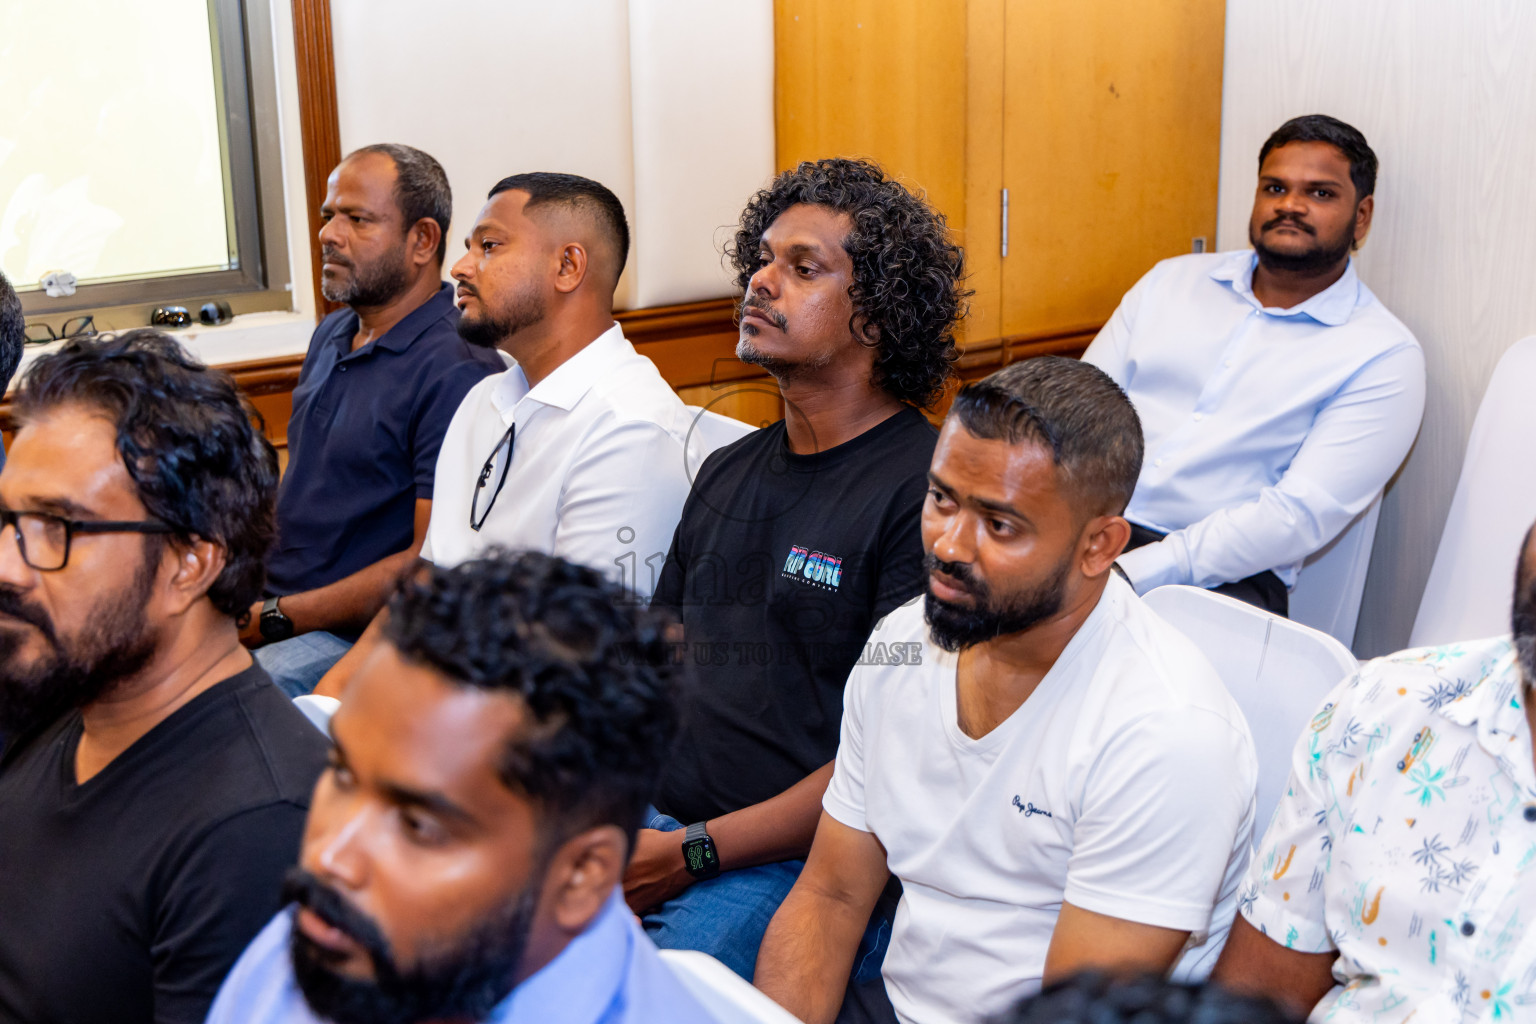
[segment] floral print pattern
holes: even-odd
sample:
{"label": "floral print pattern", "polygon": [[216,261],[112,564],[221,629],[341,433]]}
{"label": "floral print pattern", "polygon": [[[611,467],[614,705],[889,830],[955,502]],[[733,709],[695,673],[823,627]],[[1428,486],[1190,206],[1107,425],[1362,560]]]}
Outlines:
{"label": "floral print pattern", "polygon": [[1290,783],[1254,858],[1238,909],[1259,930],[1289,948],[1311,953],[1336,952],[1336,987],[1311,1013],[1314,1022],[1496,1022],[1536,1019],[1536,899],[1536,776],[1522,680],[1508,637],[1411,651],[1368,663],[1329,694],[1294,750]]}

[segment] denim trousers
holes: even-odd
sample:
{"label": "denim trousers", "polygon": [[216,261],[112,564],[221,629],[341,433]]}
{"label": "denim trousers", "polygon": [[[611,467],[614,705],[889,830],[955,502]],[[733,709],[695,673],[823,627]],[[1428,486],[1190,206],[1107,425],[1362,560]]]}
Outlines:
{"label": "denim trousers", "polygon": [[311,693],[322,677],[351,647],[351,643],[325,631],[313,631],[260,647],[254,651],[255,659],[282,690],[291,698]]}
{"label": "denim trousers", "polygon": [[[753,978],[758,951],[768,924],[798,877],[805,861],[792,860],[727,871],[712,879],[694,882],[686,891],[645,913],[641,919],[650,938],[661,948],[698,950],[710,954],[750,983]],[[891,932],[895,901],[881,900],[858,947],[850,985],[878,979]],[[652,809],[645,827],[671,832],[683,827],[681,823]]]}

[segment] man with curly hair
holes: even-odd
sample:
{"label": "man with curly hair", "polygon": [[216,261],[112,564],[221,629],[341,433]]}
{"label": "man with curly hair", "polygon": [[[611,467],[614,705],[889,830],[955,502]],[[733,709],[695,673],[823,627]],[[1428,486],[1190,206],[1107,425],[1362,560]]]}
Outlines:
{"label": "man with curly hair", "polygon": [[291,905],[276,915],[235,965],[210,1014],[209,1024],[376,1024],[559,1022],[563,1024],[705,1024],[712,1019],[676,978],[626,909],[618,883],[678,717],[663,624],[595,570],[532,551],[510,556],[494,550],[486,557],[429,570],[394,596],[382,639],[359,669],[330,725],[336,747],[315,791],[300,862],[283,887]]}
{"label": "man with curly hair", "polygon": [[[925,476],[937,434],[921,413],[941,395],[956,354],[952,331],[963,310],[962,253],[949,239],[943,216],[871,163],[830,158],[787,171],[749,201],[729,253],[743,290],[738,356],[773,373],[784,396],[785,419],[711,455],[698,472],[655,592],[654,604],[677,610],[696,683],[683,736],[663,775],[655,816],[642,833],[625,883],[628,899],[660,946],[704,950],[750,979],[763,931],[804,865],[836,751],[844,684],[877,620],[922,590],[920,515]],[[888,931],[877,912],[860,966],[861,976],[875,977]]]}

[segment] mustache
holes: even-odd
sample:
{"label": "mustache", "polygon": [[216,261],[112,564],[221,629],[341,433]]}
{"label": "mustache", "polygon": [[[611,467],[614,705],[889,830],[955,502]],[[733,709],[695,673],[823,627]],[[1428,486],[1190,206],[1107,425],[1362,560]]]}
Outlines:
{"label": "mustache", "polygon": [[281,900],[283,904],[296,903],[313,913],[328,925],[346,934],[365,949],[373,961],[376,971],[382,965],[393,964],[389,943],[375,922],[345,899],[341,894],[302,867],[296,866],[289,869],[285,875],[282,887]]}
{"label": "mustache", "polygon": [[341,255],[338,250],[329,245],[322,245],[321,256],[322,254],[322,262],[328,262],[349,268],[354,267],[353,261]]}
{"label": "mustache", "polygon": [[974,567],[969,563],[947,562],[940,559],[931,553],[927,553],[924,558],[923,564],[925,573],[940,572],[947,576],[960,585],[959,589],[965,590],[977,597],[985,597],[987,590],[985,584],[975,579]]}
{"label": "mustache", "polygon": [[1268,231],[1285,223],[1289,223],[1308,234],[1316,235],[1315,228],[1302,219],[1294,215],[1281,214],[1261,226],[1263,231]]}
{"label": "mustache", "polygon": [[749,297],[741,301],[738,313],[738,321],[750,308],[768,319],[781,331],[787,328],[787,318],[780,312],[774,309],[764,300],[754,297]]}
{"label": "mustache", "polygon": [[47,641],[57,647],[57,638],[52,621],[43,610],[24,600],[14,588],[7,586],[0,586],[0,616],[6,616],[29,624],[39,630]]}

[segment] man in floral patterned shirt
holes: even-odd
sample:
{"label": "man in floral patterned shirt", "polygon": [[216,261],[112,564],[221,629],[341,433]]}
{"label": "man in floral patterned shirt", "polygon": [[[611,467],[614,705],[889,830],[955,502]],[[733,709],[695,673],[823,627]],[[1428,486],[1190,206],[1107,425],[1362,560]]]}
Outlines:
{"label": "man in floral patterned shirt", "polygon": [[1536,887],[1536,765],[1533,761],[1531,684],[1536,678],[1536,533],[1527,536],[1516,580],[1512,636],[1407,651],[1369,663],[1330,693],[1295,748],[1290,785],[1256,854],[1231,935],[1214,977],[1234,989],[1268,995],[1319,1022],[1479,1022],[1536,1020]]}

